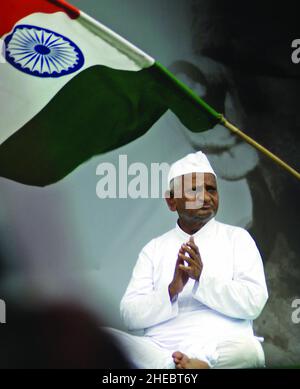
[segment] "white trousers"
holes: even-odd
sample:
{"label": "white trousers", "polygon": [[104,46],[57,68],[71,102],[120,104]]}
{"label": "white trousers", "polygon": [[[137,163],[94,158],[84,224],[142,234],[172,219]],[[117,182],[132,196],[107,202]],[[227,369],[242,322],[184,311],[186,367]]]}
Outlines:
{"label": "white trousers", "polygon": [[175,367],[172,356],[173,351],[181,351],[191,358],[197,358],[207,362],[210,367],[218,369],[226,368],[230,369],[247,368],[261,368],[265,366],[265,359],[262,347],[258,339],[254,336],[236,336],[229,339],[222,340],[216,343],[207,345],[198,352],[199,348],[195,342],[194,347],[198,347],[198,351],[189,347],[185,350],[180,349],[176,350],[168,350],[159,346],[150,337],[144,336],[135,336],[119,330],[111,328],[106,328],[111,335],[115,337],[117,341],[125,351],[135,367],[141,369],[174,369]]}

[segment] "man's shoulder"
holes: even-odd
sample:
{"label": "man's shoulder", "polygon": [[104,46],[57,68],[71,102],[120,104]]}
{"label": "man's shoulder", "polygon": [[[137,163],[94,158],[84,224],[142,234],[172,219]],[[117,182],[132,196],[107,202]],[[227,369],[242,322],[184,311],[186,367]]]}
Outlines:
{"label": "man's shoulder", "polygon": [[238,236],[251,237],[250,233],[245,228],[238,226],[232,225],[217,221],[215,221],[217,230],[220,232],[225,233],[229,236]]}

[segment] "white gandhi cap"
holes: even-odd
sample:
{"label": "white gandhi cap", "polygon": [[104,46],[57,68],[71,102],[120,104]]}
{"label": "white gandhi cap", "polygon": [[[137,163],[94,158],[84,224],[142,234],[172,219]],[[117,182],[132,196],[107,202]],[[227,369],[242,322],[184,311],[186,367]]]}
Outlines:
{"label": "white gandhi cap", "polygon": [[202,151],[197,151],[199,152],[189,154],[177,161],[172,164],[168,176],[168,185],[170,189],[170,182],[176,177],[191,173],[212,173],[216,178],[216,175],[206,156]]}

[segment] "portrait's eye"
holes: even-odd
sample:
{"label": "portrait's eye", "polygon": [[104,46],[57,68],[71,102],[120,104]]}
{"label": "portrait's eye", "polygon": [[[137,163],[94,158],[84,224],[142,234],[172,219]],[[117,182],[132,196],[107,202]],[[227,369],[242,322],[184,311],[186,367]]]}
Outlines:
{"label": "portrait's eye", "polygon": [[[217,66],[212,60],[208,67],[216,67],[213,77],[206,75],[206,70],[208,64],[202,59],[203,65],[199,59],[199,65],[196,65],[189,61],[183,60],[172,62],[170,69],[176,76],[179,79],[191,88],[199,96],[204,99],[207,103],[211,105],[219,112],[224,112],[225,98],[227,87],[227,82],[223,80],[222,75],[217,75],[219,71]],[[211,69],[207,72],[210,73]]]}

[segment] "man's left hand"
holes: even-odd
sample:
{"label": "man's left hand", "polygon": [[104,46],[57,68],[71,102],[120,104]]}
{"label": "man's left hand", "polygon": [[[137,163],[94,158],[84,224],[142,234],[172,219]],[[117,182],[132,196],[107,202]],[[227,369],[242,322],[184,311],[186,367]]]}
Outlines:
{"label": "man's left hand", "polygon": [[189,241],[187,243],[182,245],[182,248],[184,252],[189,254],[189,256],[179,253],[179,254],[182,259],[188,263],[188,266],[183,265],[179,265],[180,269],[187,273],[189,277],[195,280],[199,280],[202,271],[203,265],[199,251],[198,247],[195,243],[193,237],[190,237]]}

